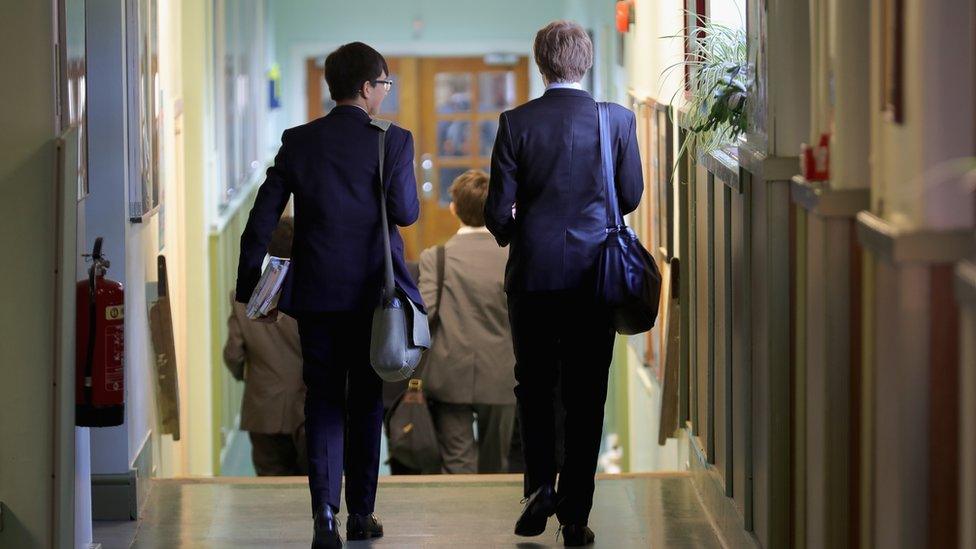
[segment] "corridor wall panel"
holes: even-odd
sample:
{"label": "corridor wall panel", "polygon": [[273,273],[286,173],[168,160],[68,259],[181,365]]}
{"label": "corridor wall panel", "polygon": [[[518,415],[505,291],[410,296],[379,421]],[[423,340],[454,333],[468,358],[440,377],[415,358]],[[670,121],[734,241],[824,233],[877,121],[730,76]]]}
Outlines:
{"label": "corridor wall panel", "polygon": [[731,327],[727,314],[730,310],[728,302],[729,294],[726,275],[731,273],[727,247],[730,235],[727,229],[727,216],[730,204],[729,189],[722,180],[713,175],[711,189],[715,196],[713,203],[712,223],[714,268],[713,283],[713,300],[714,336],[713,370],[714,374],[713,407],[714,456],[713,461],[726,486],[726,495],[730,495],[729,468],[730,461],[729,450],[731,446],[730,412],[731,400],[728,390],[731,386],[726,366],[730,357],[728,339]]}
{"label": "corridor wall panel", "polygon": [[[955,292],[960,306],[960,328],[959,335],[961,344],[960,353],[960,437],[961,443],[960,458],[961,462],[959,487],[960,493],[960,517],[976,517],[976,490],[972,489],[976,484],[976,263],[969,261],[958,264],[956,270]],[[968,520],[960,520],[959,549],[976,546],[976,521]]]}
{"label": "corridor wall panel", "polygon": [[753,439],[752,334],[753,330],[752,311],[752,205],[749,192],[752,182],[748,172],[744,172],[741,187],[743,191],[732,193],[731,240],[732,272],[731,276],[732,314],[732,408],[733,424],[732,437],[734,442],[732,455],[733,469],[733,496],[736,506],[743,516],[744,526],[747,530],[753,530]]}
{"label": "corridor wall panel", "polygon": [[757,181],[751,187],[751,203],[755,215],[752,219],[752,308],[753,396],[755,508],[755,531],[761,543],[768,547],[785,547],[788,543],[790,516],[789,491],[790,465],[790,403],[789,386],[790,364],[790,259],[791,247],[789,186],[786,181]]}
{"label": "corridor wall panel", "polygon": [[711,247],[712,235],[709,229],[710,194],[709,189],[711,178],[706,170],[698,163],[695,185],[696,202],[695,206],[696,218],[696,329],[697,359],[695,364],[696,376],[696,389],[697,419],[694,425],[696,433],[709,461],[713,462],[711,435],[712,431],[710,409],[712,404],[711,393],[712,350],[713,332],[711,323],[712,278]]}
{"label": "corridor wall panel", "polygon": [[[688,235],[687,262],[689,275],[686,283],[689,288],[689,296],[685,309],[689,324],[687,335],[689,350],[688,377],[688,414],[693,436],[699,434],[699,371],[698,367],[700,359],[699,340],[702,336],[700,331],[698,302],[700,298],[698,279],[700,275],[698,224],[698,209],[699,195],[696,184],[697,174],[696,164],[687,159],[686,187],[688,199],[686,204]],[[693,153],[688,153],[689,160]]]}
{"label": "corridor wall panel", "polygon": [[[679,303],[681,308],[680,323],[680,359],[679,363],[680,373],[679,386],[679,425],[683,427],[690,418],[689,378],[692,349],[692,328],[690,304],[694,293],[692,289],[693,271],[690,250],[694,249],[691,243],[690,210],[690,192],[688,182],[688,154],[678,159],[677,181],[677,201],[676,210],[677,214],[679,247],[678,252],[679,262]],[[683,143],[687,134],[685,129],[679,128],[679,143]]]}

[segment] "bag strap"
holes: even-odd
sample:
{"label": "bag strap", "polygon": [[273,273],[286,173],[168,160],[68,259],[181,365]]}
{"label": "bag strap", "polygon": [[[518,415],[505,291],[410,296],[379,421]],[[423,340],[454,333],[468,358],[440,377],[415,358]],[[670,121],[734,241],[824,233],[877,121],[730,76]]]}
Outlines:
{"label": "bag strap", "polygon": [[442,244],[435,247],[436,257],[436,266],[437,270],[436,275],[437,292],[436,296],[436,307],[434,315],[430,319],[430,329],[431,335],[439,324],[440,320],[442,297],[444,285],[446,265],[446,247]]}
{"label": "bag strap", "polygon": [[[435,312],[429,319],[429,325],[432,338],[440,322],[441,307],[443,290],[445,284],[446,258],[446,249],[444,245],[439,245],[435,248],[436,260],[436,283],[437,287]],[[425,354],[415,370],[410,382],[410,387],[422,388],[422,383],[418,384],[413,380],[421,380],[421,373],[425,368],[429,355]]]}
{"label": "bag strap", "polygon": [[619,229],[623,224],[616,191],[615,172],[611,147],[609,112],[609,104],[605,102],[597,102],[599,125],[602,170],[605,183],[606,197],[607,225],[608,229]]}
{"label": "bag strap", "polygon": [[386,200],[386,191],[384,181],[385,143],[386,133],[392,122],[381,119],[372,119],[370,124],[380,130],[378,141],[379,177],[379,188],[381,219],[383,234],[384,250],[385,254],[384,261],[385,269],[383,295],[384,299],[392,297],[395,291],[395,280],[393,267],[389,225]]}

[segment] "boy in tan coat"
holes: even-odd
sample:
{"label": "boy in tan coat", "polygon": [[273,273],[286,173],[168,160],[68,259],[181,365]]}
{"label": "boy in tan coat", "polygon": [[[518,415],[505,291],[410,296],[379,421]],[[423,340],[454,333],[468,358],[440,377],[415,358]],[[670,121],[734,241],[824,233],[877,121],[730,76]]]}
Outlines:
{"label": "boy in tan coat", "polygon": [[[258,476],[286,476],[307,474],[307,455],[303,433],[305,390],[302,374],[302,357],[297,322],[287,315],[279,314],[275,322],[255,322],[246,317],[246,305],[236,302],[232,294],[232,311],[228,321],[228,338],[223,350],[224,361],[234,378],[245,383],[241,414],[241,429],[248,432],[252,446],[252,460]],[[283,217],[273,234],[267,253],[277,257],[290,257],[293,231],[293,218]]]}
{"label": "boy in tan coat", "polygon": [[[508,251],[499,247],[484,226],[483,210],[488,189],[488,175],[480,170],[470,170],[453,181],[451,211],[462,223],[460,230],[445,245],[444,287],[438,304],[436,247],[421,253],[419,286],[430,313],[439,312],[440,320],[422,375],[428,398],[433,402],[432,413],[441,447],[444,471],[448,473],[505,473],[515,416],[514,373],[514,355],[503,283]],[[478,441],[472,428],[475,420],[478,426]]]}

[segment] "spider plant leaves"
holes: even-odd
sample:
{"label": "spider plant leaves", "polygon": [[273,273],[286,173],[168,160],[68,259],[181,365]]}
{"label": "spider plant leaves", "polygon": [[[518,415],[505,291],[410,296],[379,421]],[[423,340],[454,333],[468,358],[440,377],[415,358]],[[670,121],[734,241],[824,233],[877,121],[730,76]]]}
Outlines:
{"label": "spider plant leaves", "polygon": [[[700,24],[686,27],[680,33],[663,38],[679,38],[686,41],[688,54],[684,60],[664,68],[661,76],[666,78],[673,71],[680,68],[688,72],[690,93],[685,102],[686,110],[685,123],[688,133],[679,153],[679,158],[690,149],[707,152],[730,145],[747,130],[747,108],[749,89],[746,34],[744,29],[731,27],[708,18],[685,11],[686,18],[695,18]],[[672,107],[679,96],[680,90],[671,97]]]}

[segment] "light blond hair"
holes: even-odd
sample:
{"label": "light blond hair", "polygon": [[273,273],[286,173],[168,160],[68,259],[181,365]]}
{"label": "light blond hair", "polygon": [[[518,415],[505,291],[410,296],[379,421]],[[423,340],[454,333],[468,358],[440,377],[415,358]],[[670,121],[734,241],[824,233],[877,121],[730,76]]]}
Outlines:
{"label": "light blond hair", "polygon": [[564,82],[578,82],[593,65],[593,45],[587,32],[577,23],[566,20],[558,20],[550,23],[536,34],[534,45],[534,58],[541,72],[549,83]]}

